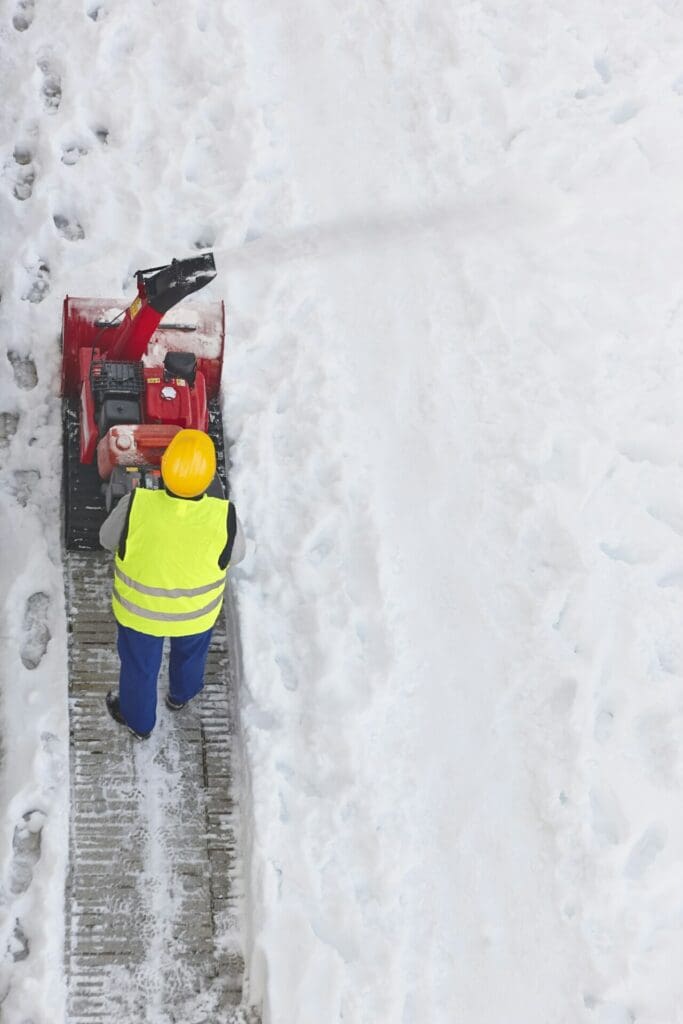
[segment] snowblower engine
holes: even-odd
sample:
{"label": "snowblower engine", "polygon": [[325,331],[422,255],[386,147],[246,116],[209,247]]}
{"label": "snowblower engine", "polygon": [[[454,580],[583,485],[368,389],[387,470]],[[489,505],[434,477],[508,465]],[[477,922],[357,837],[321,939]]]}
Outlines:
{"label": "snowblower engine", "polygon": [[[159,488],[161,456],[174,435],[184,427],[215,433],[220,414],[211,415],[211,403],[217,404],[222,366],[224,335],[224,311],[222,302],[196,311],[185,308],[180,319],[168,313],[179,301],[208,284],[216,275],[213,253],[207,254],[136,272],[138,295],[123,311],[116,301],[68,298],[64,301],[62,391],[68,401],[65,411],[65,446],[68,489],[67,548],[71,539],[76,547],[93,547],[94,523],[89,524],[90,544],[78,543],[84,533],[83,525],[71,530],[69,520],[83,519],[78,502],[87,504],[95,466],[102,505],[100,521],[122,495],[139,486]],[[74,453],[76,413],[78,422],[78,468]]]}

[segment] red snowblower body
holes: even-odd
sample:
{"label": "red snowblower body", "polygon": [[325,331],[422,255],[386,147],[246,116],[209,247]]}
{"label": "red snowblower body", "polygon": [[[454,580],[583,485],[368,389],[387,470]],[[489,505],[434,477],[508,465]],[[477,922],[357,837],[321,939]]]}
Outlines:
{"label": "red snowblower body", "polygon": [[[209,253],[136,272],[138,295],[129,305],[120,299],[64,298],[62,340],[62,393],[64,397],[64,442],[66,498],[65,539],[67,549],[90,550],[99,548],[99,526],[118,499],[136,486],[161,487],[160,458],[174,434],[184,427],[208,431],[216,444],[220,478],[226,484],[219,399],[225,331],[225,313],[222,301],[196,308],[184,303],[181,313],[171,312],[179,302],[208,284],[217,275],[213,255]],[[217,480],[213,493],[222,489]]]}

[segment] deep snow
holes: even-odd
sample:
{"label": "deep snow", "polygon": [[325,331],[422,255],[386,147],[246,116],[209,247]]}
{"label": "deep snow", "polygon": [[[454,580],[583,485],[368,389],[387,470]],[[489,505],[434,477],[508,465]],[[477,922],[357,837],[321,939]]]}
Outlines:
{"label": "deep snow", "polygon": [[249,560],[233,574],[245,658],[242,710],[248,956],[252,999],[263,1000],[265,1024],[468,1022],[475,1024],[674,1024],[683,1020],[681,862],[683,671],[683,421],[680,408],[683,122],[683,7],[676,1],[454,3],[209,3],[205,0],[74,5],[24,0],[2,6],[2,237],[0,415],[3,594],[2,943],[1,996],[7,1024],[60,1021],[61,901],[68,821],[65,628],[58,544],[59,482],[58,325],[63,294],[130,295],[133,270],[211,246],[229,313],[224,414],[232,450],[232,489],[250,540]]}

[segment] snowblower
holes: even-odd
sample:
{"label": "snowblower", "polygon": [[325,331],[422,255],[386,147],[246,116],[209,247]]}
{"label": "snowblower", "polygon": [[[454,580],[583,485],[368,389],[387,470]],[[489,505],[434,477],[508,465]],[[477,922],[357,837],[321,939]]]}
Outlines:
{"label": "snowblower", "polygon": [[208,431],[217,446],[218,476],[225,487],[225,466],[219,398],[225,331],[225,313],[222,301],[195,308],[184,303],[180,316],[174,306],[209,283],[217,275],[212,252],[136,272],[137,296],[127,307],[125,300],[64,297],[62,341],[62,394],[64,398],[64,476],[66,492],[65,543],[67,550],[98,550],[100,525],[119,498],[136,487],[159,488],[161,456],[174,434],[184,427]]}

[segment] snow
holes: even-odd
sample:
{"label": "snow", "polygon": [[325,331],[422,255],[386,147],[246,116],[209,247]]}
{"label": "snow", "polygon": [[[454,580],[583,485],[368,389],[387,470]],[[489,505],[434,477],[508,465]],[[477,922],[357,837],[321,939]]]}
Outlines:
{"label": "snow", "polygon": [[219,273],[206,299],[225,298],[228,310],[224,397],[233,494],[250,540],[248,561],[233,574],[245,664],[241,706],[249,997],[263,1004],[264,1024],[451,1022],[557,1024],[672,1024],[683,1021],[681,863],[683,672],[683,418],[680,410],[683,122],[683,11],[675,1],[576,2],[296,4],[180,1],[74,5],[21,0],[3,10],[2,219],[0,442],[2,701],[0,999],[7,1024],[63,1021],[62,896],[67,850],[66,633],[59,551],[60,458],[58,329],[63,294],[134,297],[134,270],[212,248]]}

